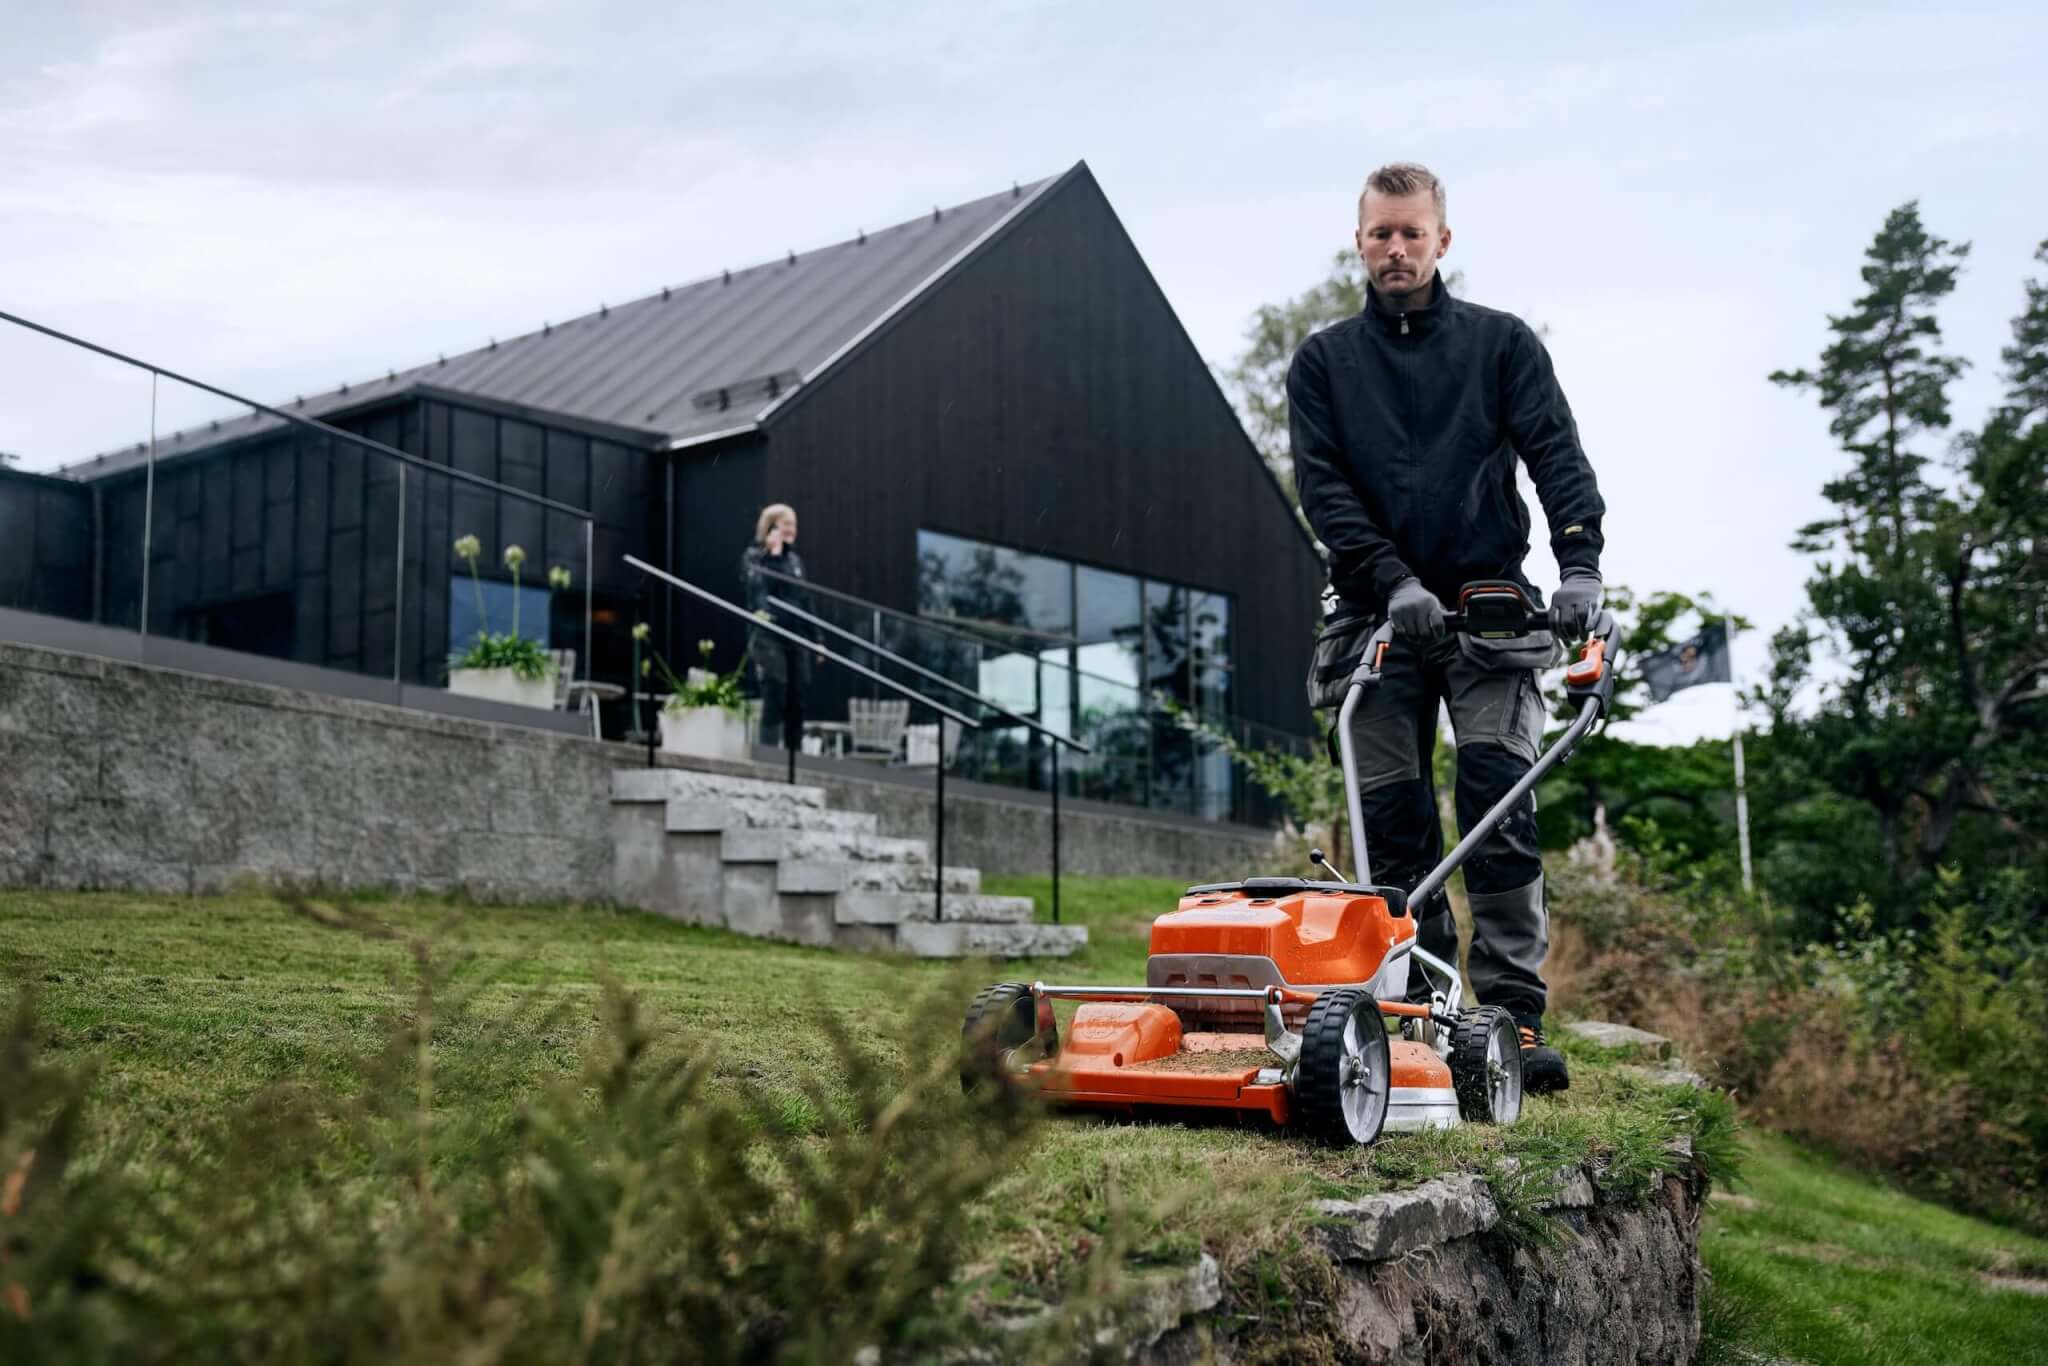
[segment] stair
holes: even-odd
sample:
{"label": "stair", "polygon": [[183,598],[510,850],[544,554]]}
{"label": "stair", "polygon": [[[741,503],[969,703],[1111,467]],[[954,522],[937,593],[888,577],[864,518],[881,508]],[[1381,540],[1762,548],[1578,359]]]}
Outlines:
{"label": "stair", "polygon": [[831,809],[823,789],[681,769],[657,768],[614,771],[611,790],[615,895],[621,902],[689,923],[815,946],[894,951],[921,957],[1064,957],[1087,942],[1085,927],[1034,924],[1031,899],[984,894],[978,868],[943,868],[943,898],[927,841],[881,836],[874,815]]}

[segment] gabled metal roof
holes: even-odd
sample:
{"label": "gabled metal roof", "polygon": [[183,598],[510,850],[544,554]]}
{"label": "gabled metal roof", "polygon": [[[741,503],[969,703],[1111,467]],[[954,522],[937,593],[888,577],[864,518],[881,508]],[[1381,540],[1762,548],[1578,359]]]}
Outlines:
{"label": "gabled metal roof", "polygon": [[[748,429],[945,276],[1052,183],[1048,178],[821,248],[713,276],[470,351],[279,406],[311,416],[330,416],[423,389],[570,416],[644,437],[650,446],[682,447]],[[158,461],[282,426],[280,419],[255,413],[158,439]],[[145,451],[133,446],[57,470],[76,478],[98,478],[143,464]]]}

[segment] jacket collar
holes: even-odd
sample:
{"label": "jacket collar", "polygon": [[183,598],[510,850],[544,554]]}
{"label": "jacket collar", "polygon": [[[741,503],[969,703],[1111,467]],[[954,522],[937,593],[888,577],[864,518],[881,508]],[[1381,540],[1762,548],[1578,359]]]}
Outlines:
{"label": "jacket collar", "polygon": [[1385,331],[1396,333],[1426,333],[1439,325],[1448,311],[1451,298],[1440,271],[1432,277],[1430,301],[1422,307],[1409,309],[1405,314],[1391,309],[1371,284],[1367,284],[1364,314]]}

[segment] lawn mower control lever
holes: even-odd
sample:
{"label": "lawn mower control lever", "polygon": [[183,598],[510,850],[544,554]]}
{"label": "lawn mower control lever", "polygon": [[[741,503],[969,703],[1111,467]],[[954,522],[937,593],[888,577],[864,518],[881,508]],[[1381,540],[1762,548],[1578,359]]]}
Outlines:
{"label": "lawn mower control lever", "polygon": [[1309,852],[1311,861],[1330,872],[1339,883],[1349,883],[1349,879],[1328,859],[1321,848],[1312,848]]}

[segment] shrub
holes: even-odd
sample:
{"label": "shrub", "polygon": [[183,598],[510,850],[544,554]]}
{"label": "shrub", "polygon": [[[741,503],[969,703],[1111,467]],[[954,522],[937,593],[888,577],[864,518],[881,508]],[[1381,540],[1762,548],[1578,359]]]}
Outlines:
{"label": "shrub", "polygon": [[2048,1228],[2048,983],[2048,947],[2027,920],[2030,891],[2018,874],[1969,898],[1950,874],[1914,928],[1882,930],[1867,903],[1843,910],[1833,943],[1804,946],[1768,907],[1695,887],[1687,898],[1660,889],[1641,860],[1610,885],[1589,881],[1568,866],[1554,873],[1551,977],[1555,1000],[1570,1013],[1618,1018],[1666,1034],[1760,1121],[1965,1207],[2036,1228]]}
{"label": "shrub", "polygon": [[[813,1082],[802,1107],[779,1106],[646,1013],[631,992],[609,985],[600,1004],[601,1027],[575,1072],[538,1087],[510,1133],[477,1133],[463,1108],[437,1102],[436,1034],[449,1028],[546,1032],[559,1014],[532,996],[495,1019],[476,1019],[478,987],[426,941],[411,942],[411,998],[389,1018],[382,1050],[358,1060],[359,1087],[298,1082],[271,1087],[226,1117],[217,1149],[207,1158],[153,1159],[145,1178],[110,1175],[131,1166],[119,1153],[96,1174],[74,1171],[68,1155],[89,1114],[86,1077],[38,1062],[34,1017],[25,997],[0,1048],[0,1165],[22,1177],[0,1189],[0,1361],[446,1362],[845,1361],[866,1345],[918,1356],[941,1351],[968,1335],[958,1212],[1019,1161],[1031,1145],[1036,1107],[1013,1089],[963,1096],[959,1037],[863,1040],[829,1019],[831,1083]],[[360,913],[303,909],[346,930],[398,938]],[[1058,1340],[1070,1324],[1054,1316],[1015,1346]],[[958,1018],[936,1006],[912,1019]]]}
{"label": "shrub", "polygon": [[[678,678],[661,655],[650,649],[641,666],[643,675],[656,671],[671,691],[663,710],[675,712],[702,707],[720,707],[737,713],[746,711],[748,701],[742,684],[748,657],[745,653],[732,671],[720,675],[710,666],[715,644],[710,638],[697,641],[699,665],[691,670],[689,678]],[[648,629],[643,625],[635,628],[636,634]],[[638,635],[639,640],[647,640],[647,635]]]}

